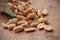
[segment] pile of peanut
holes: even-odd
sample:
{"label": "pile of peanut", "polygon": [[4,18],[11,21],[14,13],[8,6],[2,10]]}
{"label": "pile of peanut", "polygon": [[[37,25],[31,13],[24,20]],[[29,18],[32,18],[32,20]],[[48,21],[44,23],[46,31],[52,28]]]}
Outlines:
{"label": "pile of peanut", "polygon": [[8,3],[12,11],[15,12],[16,16],[16,18],[14,18],[10,19],[7,23],[2,23],[5,29],[6,28],[10,30],[13,30],[15,32],[19,32],[23,31],[28,32],[36,31],[38,28],[39,30],[43,29],[47,31],[52,31],[52,27],[49,25],[47,25],[48,21],[48,20],[45,16],[49,15],[48,14],[48,11],[45,9],[41,10],[36,7],[30,7],[31,4],[29,0],[27,1],[19,1],[13,0],[13,2],[10,2]]}

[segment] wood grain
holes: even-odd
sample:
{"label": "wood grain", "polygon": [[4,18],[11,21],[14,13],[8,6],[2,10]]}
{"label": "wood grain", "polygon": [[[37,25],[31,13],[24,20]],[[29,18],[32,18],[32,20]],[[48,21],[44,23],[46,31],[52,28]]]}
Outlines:
{"label": "wood grain", "polygon": [[48,25],[52,25],[54,32],[47,32],[44,30],[41,31],[37,30],[36,32],[28,33],[23,32],[17,33],[15,33],[12,31],[7,30],[3,28],[2,23],[3,22],[7,22],[11,17],[8,16],[3,13],[0,13],[0,40],[60,40],[60,1],[58,0],[35,0],[37,1],[33,0],[32,1],[32,5],[37,7],[42,10],[44,8],[45,8],[49,11],[49,15],[47,17],[49,21],[50,24]]}

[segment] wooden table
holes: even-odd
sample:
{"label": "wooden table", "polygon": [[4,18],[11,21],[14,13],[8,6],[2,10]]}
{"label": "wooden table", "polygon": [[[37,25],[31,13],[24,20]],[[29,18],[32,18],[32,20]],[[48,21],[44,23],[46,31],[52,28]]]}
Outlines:
{"label": "wooden table", "polygon": [[[60,40],[60,0],[36,0],[36,1],[32,0],[33,2],[32,2],[32,5],[37,6],[40,9],[46,8],[49,11],[49,15],[47,17],[49,21],[48,21],[50,23],[49,25],[52,25],[54,32],[47,32],[45,30],[37,30],[36,32],[32,32],[32,33],[25,33],[25,32],[15,33],[15,32],[4,29],[2,25],[2,22],[7,22],[9,18],[10,19],[10,17],[2,13],[0,13],[0,40]],[[36,2],[38,2],[36,3]],[[35,4],[37,4],[35,5]]]}

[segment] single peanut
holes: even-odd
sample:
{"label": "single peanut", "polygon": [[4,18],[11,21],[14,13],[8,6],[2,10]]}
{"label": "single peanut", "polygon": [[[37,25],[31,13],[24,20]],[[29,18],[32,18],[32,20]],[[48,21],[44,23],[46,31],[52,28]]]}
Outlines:
{"label": "single peanut", "polygon": [[24,28],[24,27],[20,25],[13,28],[14,33],[15,32],[19,32],[23,30]]}
{"label": "single peanut", "polygon": [[19,5],[18,5],[17,9],[18,8],[20,12],[23,12],[24,10],[23,6]]}
{"label": "single peanut", "polygon": [[24,28],[25,33],[26,32],[30,32],[35,31],[35,28],[31,27],[27,28]]}
{"label": "single peanut", "polygon": [[28,22],[26,21],[20,21],[17,23],[18,25],[27,23],[28,25]]}
{"label": "single peanut", "polygon": [[29,27],[28,23],[25,23],[20,25],[23,26],[25,29],[25,27]]}
{"label": "single peanut", "polygon": [[42,12],[43,15],[47,15],[48,13],[49,12],[45,9],[43,9]]}
{"label": "single peanut", "polygon": [[17,13],[20,15],[25,16],[24,13],[20,12]]}
{"label": "single peanut", "polygon": [[14,23],[15,25],[18,21],[18,19],[16,18],[12,18],[14,19],[10,19],[7,23],[8,24]]}
{"label": "single peanut", "polygon": [[35,23],[31,23],[30,26],[33,27],[38,27],[36,26],[40,23],[37,22],[33,22]]}
{"label": "single peanut", "polygon": [[47,31],[52,31],[52,27],[48,25],[43,28]]}
{"label": "single peanut", "polygon": [[22,20],[23,20],[24,16],[20,15],[17,15],[17,19]]}
{"label": "single peanut", "polygon": [[29,8],[25,10],[24,13],[26,15],[32,12],[32,8]]}
{"label": "single peanut", "polygon": [[8,27],[7,28],[11,30],[12,29],[17,25],[15,24],[10,24],[6,26]]}
{"label": "single peanut", "polygon": [[22,4],[21,4],[24,8],[25,10],[29,8],[31,6],[26,2],[22,2]]}
{"label": "single peanut", "polygon": [[37,15],[34,17],[34,21],[37,21],[39,18]]}
{"label": "single peanut", "polygon": [[43,23],[41,23],[37,25],[38,30],[39,29],[43,29],[46,25]]}
{"label": "single peanut", "polygon": [[46,18],[41,18],[37,20],[39,21],[37,22],[42,23],[47,23],[48,19]]}
{"label": "single peanut", "polygon": [[43,16],[43,14],[42,14],[40,9],[39,11],[38,9],[37,14],[39,17]]}
{"label": "single peanut", "polygon": [[30,20],[30,19],[35,17],[36,15],[36,13],[29,13],[25,19],[23,20]]}

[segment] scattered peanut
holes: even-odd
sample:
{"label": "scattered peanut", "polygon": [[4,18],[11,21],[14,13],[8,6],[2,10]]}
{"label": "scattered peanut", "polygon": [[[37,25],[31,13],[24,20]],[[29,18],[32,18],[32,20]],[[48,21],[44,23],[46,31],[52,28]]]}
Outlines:
{"label": "scattered peanut", "polygon": [[17,24],[18,20],[17,18],[12,18],[14,19],[10,19],[7,23],[7,24],[11,24],[12,23]]}
{"label": "scattered peanut", "polygon": [[27,9],[31,6],[26,2],[24,3],[23,1],[22,4],[20,5],[22,5],[24,9]]}
{"label": "scattered peanut", "polygon": [[37,22],[42,23],[47,23],[48,19],[46,18],[41,18],[37,20],[39,21]]}
{"label": "scattered peanut", "polygon": [[28,14],[26,18],[23,19],[25,20],[29,20],[35,17],[36,15],[36,13],[30,13],[31,14]]}
{"label": "scattered peanut", "polygon": [[52,27],[48,25],[47,25],[43,28],[47,31],[52,31]]}
{"label": "scattered peanut", "polygon": [[17,15],[17,19],[21,20],[25,17],[24,16],[20,15]]}
{"label": "scattered peanut", "polygon": [[13,31],[18,32],[22,31],[24,28],[24,27],[20,25],[15,27],[14,26]]}
{"label": "scattered peanut", "polygon": [[17,25],[15,24],[10,24],[6,26],[8,27],[7,28],[11,30],[12,29]]}
{"label": "scattered peanut", "polygon": [[41,23],[37,25],[38,30],[39,29],[43,29],[46,25],[43,23]]}
{"label": "scattered peanut", "polygon": [[24,11],[24,10],[23,6],[19,5],[17,7],[21,13],[22,12]]}
{"label": "scattered peanut", "polygon": [[25,33],[26,32],[30,32],[35,31],[35,28],[31,27],[27,28],[24,28]]}
{"label": "scattered peanut", "polygon": [[42,12],[43,15],[47,15],[48,13],[49,12],[45,9],[43,9]]}
{"label": "scattered peanut", "polygon": [[37,21],[39,18],[37,15],[34,17],[34,21]]}
{"label": "scattered peanut", "polygon": [[28,22],[26,21],[20,21],[16,24],[20,25],[18,24],[23,24],[27,23],[28,25]]}
{"label": "scattered peanut", "polygon": [[38,9],[37,14],[39,17],[43,16],[43,14],[42,14],[40,9],[39,11]]}
{"label": "scattered peanut", "polygon": [[29,8],[25,10],[24,13],[26,16],[27,14],[32,12],[32,8]]}
{"label": "scattered peanut", "polygon": [[33,22],[35,23],[31,23],[30,25],[31,27],[35,27],[40,23],[36,22]]}

